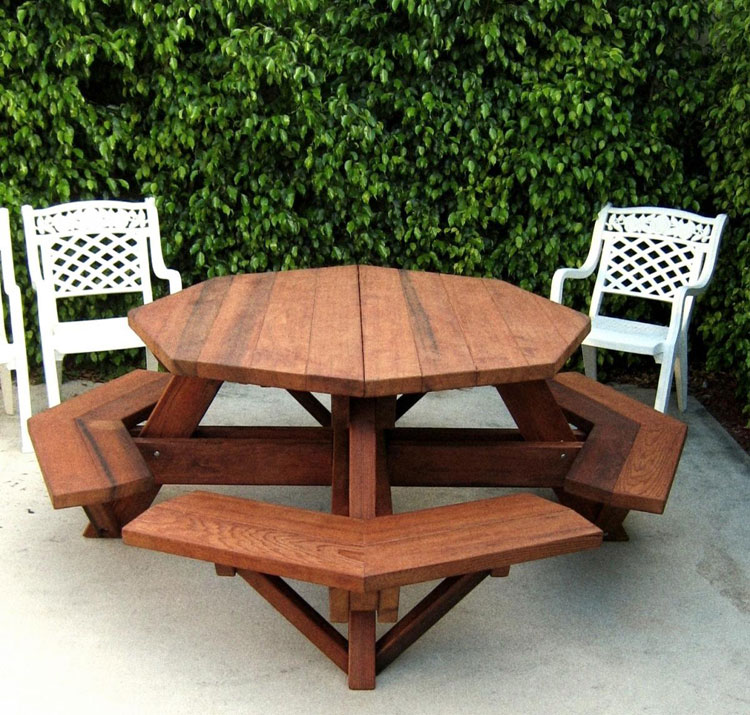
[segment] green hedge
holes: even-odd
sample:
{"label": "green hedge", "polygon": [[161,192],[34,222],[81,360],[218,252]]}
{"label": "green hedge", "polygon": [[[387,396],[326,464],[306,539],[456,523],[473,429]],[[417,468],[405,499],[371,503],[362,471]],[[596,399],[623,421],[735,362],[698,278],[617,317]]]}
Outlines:
{"label": "green hedge", "polygon": [[705,133],[702,144],[708,168],[710,186],[717,208],[731,215],[730,231],[722,247],[713,290],[706,300],[699,329],[707,344],[707,367],[732,372],[738,379],[740,395],[750,416],[750,0],[721,0],[710,3],[715,18],[709,35],[716,60],[712,65],[709,86],[711,94]]}
{"label": "green hedge", "polygon": [[[92,197],[157,196],[168,263],[180,269],[187,283],[228,273],[360,262],[501,277],[544,294],[557,266],[580,263],[587,249],[594,217],[601,204],[661,204],[713,212],[715,189],[700,149],[710,94],[707,80],[714,58],[706,44],[707,10],[705,2],[566,2],[559,0],[507,3],[478,0],[291,2],[268,0],[63,0],[53,3],[5,3],[0,10],[0,34],[6,41],[0,59],[0,204],[12,207]],[[700,306],[696,321],[709,336],[711,316]],[[724,290],[714,292],[710,309],[717,312]],[[571,298],[582,306],[585,287],[580,286]]]}

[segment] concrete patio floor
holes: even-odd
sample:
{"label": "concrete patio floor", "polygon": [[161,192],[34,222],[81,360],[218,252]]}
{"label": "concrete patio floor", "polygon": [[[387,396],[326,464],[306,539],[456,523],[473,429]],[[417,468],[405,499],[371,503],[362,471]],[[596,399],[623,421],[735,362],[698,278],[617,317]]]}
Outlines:
{"label": "concrete patio floor", "polygon": [[[420,713],[597,713],[750,713],[750,459],[692,397],[683,418],[689,425],[688,439],[665,514],[632,513],[626,521],[629,543],[606,543],[599,549],[512,567],[509,578],[487,580],[379,676],[375,692],[349,692],[344,675],[240,579],[217,578],[211,565],[125,546],[118,540],[82,539],[85,518],[81,509],[52,510],[34,455],[20,453],[16,417],[0,416],[0,553],[5,576],[0,594],[0,710],[4,713],[265,713],[380,713],[416,715]],[[509,418],[492,388],[430,394],[406,416],[404,425],[509,426]],[[311,424],[307,415],[285,392],[225,385],[206,418],[206,423]],[[495,495],[502,490],[395,489],[394,502],[398,512]],[[264,488],[226,489],[227,493],[327,511],[329,495],[325,488]],[[325,613],[325,589],[294,583],[311,604]],[[432,584],[402,589],[402,613],[420,599]],[[653,400],[653,392],[624,387],[625,391],[647,403]],[[35,412],[44,403],[43,386],[34,386]],[[64,395],[88,388],[87,383],[66,383]],[[181,486],[163,489],[160,501],[185,491]]]}

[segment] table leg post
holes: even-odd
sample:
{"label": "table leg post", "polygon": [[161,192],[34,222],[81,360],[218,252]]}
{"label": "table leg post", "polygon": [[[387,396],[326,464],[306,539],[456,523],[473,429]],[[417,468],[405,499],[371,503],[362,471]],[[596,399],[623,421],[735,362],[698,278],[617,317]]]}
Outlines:
{"label": "table leg post", "polygon": [[375,689],[376,666],[375,657],[376,630],[375,611],[356,611],[352,610],[349,615],[348,644],[348,684],[350,689],[361,690]]}
{"label": "table leg post", "polygon": [[575,437],[569,424],[546,382],[539,380],[529,382],[501,384],[496,387],[522,435],[526,441],[575,441]]}
{"label": "table leg post", "polygon": [[[348,494],[349,490],[349,423],[350,401],[348,397],[334,395],[331,399],[331,424],[333,431],[331,513],[346,516],[349,512]],[[343,589],[329,588],[329,616],[332,623],[347,623],[349,615],[349,592]]]}

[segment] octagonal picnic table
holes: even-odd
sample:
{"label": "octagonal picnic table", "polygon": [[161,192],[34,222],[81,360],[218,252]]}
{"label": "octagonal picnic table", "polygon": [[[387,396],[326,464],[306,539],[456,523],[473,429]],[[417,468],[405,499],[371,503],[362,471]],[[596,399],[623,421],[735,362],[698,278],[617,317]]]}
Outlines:
{"label": "octagonal picnic table", "polygon": [[[629,509],[663,511],[684,437],[682,424],[578,375],[556,374],[590,329],[587,316],[501,281],[363,266],[348,266],[215,278],[131,311],[129,322],[170,375],[139,372],[100,387],[100,392],[36,416],[29,427],[54,506],[83,505],[91,521],[88,535],[123,535],[126,543],[213,562],[221,576],[239,574],[345,672],[352,688],[374,688],[376,675],[488,575],[507,575],[509,565],[598,546],[604,529],[612,538],[627,538],[621,524]],[[516,423],[515,430],[396,428],[398,419],[429,391],[493,385]],[[287,389],[321,427],[209,427],[200,422],[224,381]],[[162,483],[201,485],[331,485],[331,515],[197,491],[148,508]],[[394,515],[390,486],[489,486],[552,487],[563,505],[526,493]],[[348,622],[348,641],[289,587],[282,577],[306,580],[330,587],[330,622]],[[446,579],[398,623],[399,589],[405,585],[440,578]],[[66,470],[53,456],[52,431],[67,431],[69,453],[79,459],[77,471]],[[380,640],[375,638],[375,619],[397,623]],[[313,394],[330,394],[330,409]]]}

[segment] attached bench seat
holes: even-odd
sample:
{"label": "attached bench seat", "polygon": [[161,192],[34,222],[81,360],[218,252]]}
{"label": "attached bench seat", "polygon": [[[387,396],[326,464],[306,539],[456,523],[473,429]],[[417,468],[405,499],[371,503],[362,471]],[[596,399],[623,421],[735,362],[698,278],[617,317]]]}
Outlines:
{"label": "attached bench seat", "polygon": [[111,381],[100,385],[59,405],[33,416],[27,424],[40,467],[54,508],[100,504],[128,497],[154,487],[154,479],[139,451],[133,443],[128,430],[148,416],[170,379],[170,375],[144,370],[137,370]]}
{"label": "attached bench seat", "polygon": [[151,507],[123,528],[122,537],[127,544],[211,562],[225,566],[311,582],[360,593],[496,568],[595,547],[601,543],[603,532],[570,509],[530,494],[519,494],[363,520],[204,492],[193,492]]}
{"label": "attached bench seat", "polygon": [[676,472],[687,432],[687,426],[678,420],[656,411],[610,387],[577,373],[561,373],[549,382],[554,397],[570,421],[586,433],[585,443],[565,478],[563,489],[565,493],[621,509],[663,513]]}

